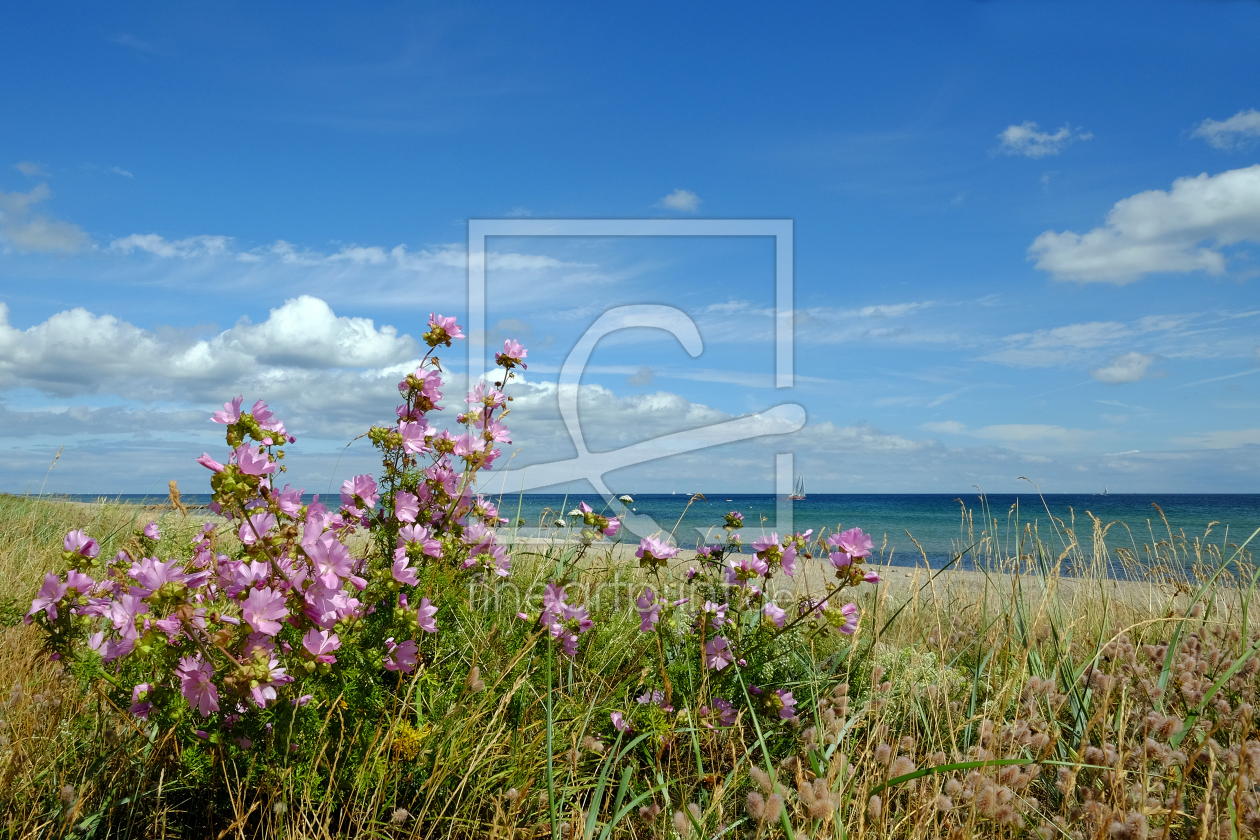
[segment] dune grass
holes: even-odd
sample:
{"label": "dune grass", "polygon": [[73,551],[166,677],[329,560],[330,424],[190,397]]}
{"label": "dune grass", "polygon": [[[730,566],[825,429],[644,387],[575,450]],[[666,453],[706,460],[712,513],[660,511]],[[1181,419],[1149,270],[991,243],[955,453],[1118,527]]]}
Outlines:
{"label": "dune grass", "polygon": [[[109,502],[86,504],[0,496],[0,581],[6,594],[0,643],[0,832],[11,837],[704,837],[881,838],[1044,837],[1247,837],[1260,832],[1260,739],[1253,719],[1260,679],[1253,597],[1257,573],[1247,544],[1231,546],[1146,527],[1146,535],[1085,517],[1095,549],[1086,556],[1072,521],[1023,526],[983,507],[964,513],[959,545],[980,572],[902,569],[865,595],[857,634],[811,633],[775,652],[776,683],[791,687],[799,703],[796,722],[760,719],[745,709],[731,729],[708,729],[690,712],[636,707],[635,695],[653,674],[652,651],[623,592],[637,573],[613,547],[588,548],[577,583],[610,596],[590,600],[596,624],[575,659],[558,661],[515,614],[525,593],[582,549],[575,543],[552,543],[514,552],[512,591],[476,599],[421,650],[427,666],[376,691],[327,703],[318,725],[286,733],[293,760],[264,765],[234,747],[189,747],[109,706],[106,694],[41,653],[39,633],[19,620],[68,529],[85,528],[112,554],[147,520],[161,517],[163,553],[181,557],[203,518]],[[610,724],[611,712],[637,710],[635,731],[621,735]],[[680,687],[705,675],[683,671],[668,675]]]}

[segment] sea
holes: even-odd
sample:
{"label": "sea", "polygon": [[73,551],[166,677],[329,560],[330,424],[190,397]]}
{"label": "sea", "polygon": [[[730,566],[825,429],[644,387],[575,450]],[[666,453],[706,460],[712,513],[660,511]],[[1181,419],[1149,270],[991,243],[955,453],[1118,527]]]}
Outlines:
{"label": "sea", "polygon": [[[519,494],[496,498],[502,516],[510,520],[506,538],[573,533],[576,518],[567,514],[583,500],[605,515],[621,515],[628,525],[620,537],[625,542],[657,532],[669,533],[677,545],[688,548],[721,538],[725,513],[736,510],[744,515],[746,544],[761,534],[814,531],[814,537],[857,526],[873,536],[878,558],[895,565],[940,567],[952,563],[967,569],[977,562],[974,546],[990,522],[988,533],[1007,556],[1018,552],[1019,536],[1032,526],[1045,544],[1059,552],[1065,544],[1064,528],[1072,528],[1087,557],[1092,555],[1093,516],[1110,528],[1105,541],[1111,558],[1118,547],[1128,547],[1141,556],[1145,547],[1173,538],[1212,543],[1227,557],[1260,528],[1260,494],[1030,494],[981,496],[976,494],[814,494],[791,502],[771,494],[703,494],[636,494],[628,505],[594,496],[550,494]],[[166,496],[121,495],[106,497],[126,502],[162,504]],[[207,505],[210,497],[186,493],[182,499],[189,505]],[[81,493],[68,498],[92,502],[104,497]],[[1248,548],[1260,548],[1260,535]]]}

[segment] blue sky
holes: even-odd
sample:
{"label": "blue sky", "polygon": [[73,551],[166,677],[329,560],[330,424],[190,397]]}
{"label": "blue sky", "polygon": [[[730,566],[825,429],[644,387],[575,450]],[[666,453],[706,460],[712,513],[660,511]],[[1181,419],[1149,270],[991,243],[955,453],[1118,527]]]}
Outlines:
{"label": "blue sky", "polygon": [[[151,492],[175,477],[186,490],[204,489],[194,456],[220,446],[206,411],[237,393],[272,401],[300,439],[289,460],[294,481],[314,491],[372,464],[356,433],[392,415],[392,385],[413,359],[430,310],[464,316],[468,218],[792,218],[795,237],[796,388],[772,388],[773,248],[769,239],[500,238],[489,242],[488,335],[521,337],[532,363],[513,413],[515,465],[552,461],[573,451],[556,410],[556,373],[574,342],[608,306],[638,302],[677,306],[698,324],[705,351],[693,359],[662,331],[631,330],[600,342],[583,379],[579,403],[590,448],[602,451],[793,402],[808,412],[803,430],[630,467],[607,477],[615,491],[768,491],[775,452],[795,452],[796,468],[815,492],[1014,491],[1026,475],[1048,492],[1260,492],[1260,57],[1260,2],[1039,3],[996,0],[772,8],[751,4],[594,8],[541,4],[127,4],[96,8],[51,4],[10,9],[0,40],[0,384],[0,491]],[[458,391],[463,359],[448,355]]]}

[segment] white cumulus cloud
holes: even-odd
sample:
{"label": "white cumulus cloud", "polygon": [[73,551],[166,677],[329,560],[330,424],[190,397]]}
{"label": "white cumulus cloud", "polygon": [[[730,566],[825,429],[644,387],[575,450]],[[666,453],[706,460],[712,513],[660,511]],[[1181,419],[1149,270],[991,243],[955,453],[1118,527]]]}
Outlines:
{"label": "white cumulus cloud", "polygon": [[666,208],[686,212],[696,212],[702,200],[696,193],[685,189],[677,189],[661,199],[659,205]]}
{"label": "white cumulus cloud", "polygon": [[1046,231],[1037,237],[1028,250],[1029,258],[1036,260],[1036,267],[1066,281],[1130,283],[1149,273],[1206,271],[1211,274],[1222,274],[1226,268],[1225,247],[1247,241],[1260,241],[1260,163],[1246,168],[1177,179],[1169,191],[1151,190],[1118,201],[1107,215],[1105,224],[1086,233]]}
{"label": "white cumulus cloud", "polygon": [[1201,138],[1217,149],[1230,150],[1244,145],[1260,137],[1260,111],[1251,109],[1239,112],[1225,120],[1206,119],[1193,131],[1192,136]]}
{"label": "white cumulus cloud", "polygon": [[326,302],[316,297],[302,295],[271,311],[267,320],[257,326],[244,321],[222,334],[217,339],[224,347],[242,350],[264,364],[281,366],[339,368],[379,367],[410,358],[416,354],[417,343],[408,336],[399,336],[394,326],[384,325],[377,329],[371,319],[336,315]]}
{"label": "white cumulus cloud", "polygon": [[1037,123],[1028,121],[1021,124],[1009,126],[997,136],[1000,142],[997,152],[1008,155],[1016,155],[1035,158],[1057,155],[1072,142],[1092,139],[1093,135],[1078,128],[1074,129],[1069,125],[1065,125],[1053,133],[1040,131]]}
{"label": "white cumulus cloud", "polygon": [[1136,352],[1129,352],[1113,359],[1109,364],[1091,370],[1091,374],[1095,380],[1108,384],[1120,384],[1136,382],[1146,377],[1149,367],[1155,361],[1155,356]]}
{"label": "white cumulus cloud", "polygon": [[[267,320],[257,325],[245,321],[209,339],[184,339],[140,328],[112,315],[98,315],[81,308],[61,312],[23,331],[8,324],[8,307],[0,302],[0,389],[27,387],[58,397],[107,393],[142,401],[175,399],[198,403],[215,400],[248,382],[281,387],[288,379],[320,390],[316,371],[388,367],[405,362],[416,355],[416,342],[389,325],[376,328],[370,319],[337,316],[323,300],[302,295],[271,311]],[[326,381],[320,393],[325,397],[339,388]]]}

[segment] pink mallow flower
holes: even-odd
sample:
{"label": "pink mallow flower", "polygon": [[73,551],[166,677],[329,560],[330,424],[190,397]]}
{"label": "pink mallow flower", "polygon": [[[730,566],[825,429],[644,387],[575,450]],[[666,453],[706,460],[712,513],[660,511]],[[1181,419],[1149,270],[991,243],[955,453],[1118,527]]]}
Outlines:
{"label": "pink mallow flower", "polygon": [[235,462],[242,474],[258,476],[275,473],[277,469],[277,465],[269,459],[264,448],[260,446],[256,448],[249,444],[243,444],[234,450]]}
{"label": "pink mallow flower", "polygon": [[527,351],[521,344],[508,338],[505,342],[502,353],[496,354],[496,364],[509,368],[518,365],[526,370],[528,366],[523,363],[523,359],[527,357]]}
{"label": "pink mallow flower", "polygon": [[196,462],[216,473],[221,473],[225,469],[224,465],[216,461],[207,453],[203,453],[203,455],[197,458]]}
{"label": "pink mallow flower", "polygon": [[315,567],[317,578],[326,589],[337,589],[341,587],[343,580],[351,575],[353,564],[348,548],[336,538],[335,533],[325,532],[313,541],[303,545],[303,549]]}
{"label": "pink mallow flower", "polygon": [[414,640],[407,640],[397,645],[392,637],[385,641],[387,653],[383,663],[384,667],[388,670],[410,673],[414,670],[418,662],[418,646]]}
{"label": "pink mallow flower", "polygon": [[779,629],[783,628],[786,618],[786,612],[771,601],[766,603],[763,609],[763,614],[765,618],[773,622]]}
{"label": "pink mallow flower", "polygon": [[276,517],[271,513],[264,511],[250,516],[238,529],[238,537],[244,545],[254,545],[258,540],[266,537],[272,529],[276,528],[277,522]]}
{"label": "pink mallow flower", "polygon": [[415,569],[409,567],[409,561],[407,557],[405,548],[399,547],[395,551],[391,572],[393,579],[399,583],[411,586],[418,585],[419,581]]}
{"label": "pink mallow flower", "polygon": [[223,403],[223,410],[214,412],[212,416],[212,421],[219,424],[228,425],[236,423],[240,418],[240,410],[243,400],[243,395],[239,395],[229,402]]}
{"label": "pink mallow flower", "polygon": [[839,628],[843,633],[851,635],[856,631],[860,612],[858,606],[854,603],[849,603],[840,608],[840,612],[846,619],[843,625]]}
{"label": "pink mallow flower", "polygon": [[790,577],[794,576],[796,569],[796,562],[798,554],[795,544],[791,544],[783,552],[781,560],[781,569]]}
{"label": "pink mallow flower", "polygon": [[837,553],[842,553],[852,558],[869,556],[873,547],[873,539],[859,528],[854,528],[829,536],[826,542]]}
{"label": "pink mallow flower", "polygon": [[720,671],[730,664],[733,660],[728,641],[722,636],[716,636],[705,644],[705,666],[710,669]]}
{"label": "pink mallow flower", "polygon": [[82,530],[77,529],[68,532],[64,540],[63,545],[65,551],[79,554],[87,558],[95,558],[99,553],[99,544]]}
{"label": "pink mallow flower", "polygon": [[278,659],[270,658],[269,669],[267,680],[256,684],[251,683],[250,693],[252,699],[257,706],[264,708],[271,702],[275,701],[278,696],[277,688],[293,681],[293,677],[285,673],[286,669],[279,666]]}
{"label": "pink mallow flower", "polygon": [[253,404],[250,413],[259,424],[261,428],[271,431],[279,429],[283,429],[283,425],[276,420],[272,411],[263,400],[260,399]]}
{"label": "pink mallow flower", "polygon": [[398,491],[395,495],[394,503],[395,509],[395,515],[398,520],[405,523],[415,523],[419,510],[419,501],[416,495],[405,491]]}
{"label": "pink mallow flower", "polygon": [[[719,725],[726,727],[733,726],[737,718],[737,713],[733,705],[728,701],[722,698],[718,697],[713,699],[713,707],[711,715],[716,718]],[[701,711],[703,715],[707,710],[702,708]],[[706,723],[706,726],[712,727],[711,723]]]}
{"label": "pink mallow flower", "polygon": [[778,536],[776,532],[769,535],[764,535],[756,539],[752,544],[752,548],[758,553],[766,552],[770,549],[778,546]]}
{"label": "pink mallow flower", "polygon": [[133,687],[132,699],[132,703],[129,709],[130,713],[143,720],[147,720],[152,710],[153,706],[152,702],[148,699],[153,689],[153,685],[148,683],[142,683]]}
{"label": "pink mallow flower", "polygon": [[[75,569],[70,569],[67,573],[66,585],[69,591],[78,594],[85,594],[95,585],[96,581],[90,576]],[[89,614],[104,614],[95,612]]]}
{"label": "pink mallow flower", "polygon": [[467,459],[473,458],[484,451],[486,447],[486,442],[481,435],[470,432],[458,436],[455,440],[455,443],[453,452],[456,456]]}
{"label": "pink mallow flower", "polygon": [[706,601],[703,606],[700,614],[697,618],[709,618],[710,625],[713,630],[718,630],[725,624],[728,605],[724,604],[719,605],[711,601]]}
{"label": "pink mallow flower", "polygon": [[417,623],[421,630],[431,633],[436,633],[438,629],[435,618],[438,608],[430,602],[427,597],[422,597],[418,608],[416,617]]}
{"label": "pink mallow flower", "polygon": [[181,684],[181,692],[191,707],[198,710],[205,718],[219,709],[218,692],[212,680],[214,672],[211,664],[197,656],[181,658],[177,671]]}
{"label": "pink mallow flower", "polygon": [[658,624],[661,605],[655,602],[655,594],[651,588],[645,588],[643,592],[636,600],[636,604],[641,620],[640,630],[645,633],[650,632]]}
{"label": "pink mallow flower", "polygon": [[188,582],[191,576],[184,574],[183,566],[175,565],[175,560],[167,561],[160,561],[155,558],[142,558],[139,562],[132,565],[128,573],[144,590],[142,597],[147,597],[162,587],[167,584],[180,584]]}
{"label": "pink mallow flower", "polygon": [[478,382],[465,400],[469,405],[481,405],[491,408],[497,408],[506,404],[506,398],[503,392],[492,386],[488,386],[485,382]]}
{"label": "pink mallow flower", "polygon": [[543,611],[541,617],[542,622],[549,624],[560,619],[566,607],[564,585],[550,582],[544,586],[543,601]]}
{"label": "pink mallow flower", "polygon": [[321,628],[330,629],[338,622],[347,618],[361,616],[360,602],[340,589],[326,589],[314,584],[305,591],[304,596],[306,604],[303,611],[306,616]]}
{"label": "pink mallow flower", "polygon": [[544,612],[542,617],[552,639],[560,641],[563,654],[570,657],[575,656],[580,635],[588,631],[594,626],[586,608],[559,603],[560,614]]}
{"label": "pink mallow flower", "polygon": [[431,330],[436,328],[442,330],[447,338],[452,339],[461,339],[465,337],[460,326],[457,323],[457,319],[452,316],[444,316],[433,313],[432,312],[428,323]]}
{"label": "pink mallow flower", "polygon": [[268,588],[251,590],[243,605],[242,617],[254,631],[273,636],[280,632],[281,626],[278,620],[287,616],[289,612],[285,604],[285,595]]}
{"label": "pink mallow flower", "polygon": [[663,563],[675,557],[679,550],[665,541],[650,536],[642,538],[634,556],[642,561]]}
{"label": "pink mallow flower", "polygon": [[749,581],[768,574],[769,568],[767,562],[757,555],[737,555],[728,559],[728,565],[725,575],[727,584],[746,587]]}
{"label": "pink mallow flower", "polygon": [[441,557],[442,551],[441,543],[432,537],[429,528],[421,525],[405,525],[400,529],[398,538],[400,547],[413,543],[420,545],[422,553],[432,557]]}
{"label": "pink mallow flower", "polygon": [[155,521],[151,521],[146,524],[143,530],[143,535],[147,538],[154,540],[159,540],[161,536],[159,526]]}
{"label": "pink mallow flower", "polygon": [[791,692],[783,689],[777,689],[774,693],[777,698],[777,703],[780,707],[779,714],[780,719],[789,719],[795,716],[796,712],[796,701]]}
{"label": "pink mallow flower", "polygon": [[422,420],[413,422],[403,420],[399,424],[399,432],[401,436],[404,453],[409,454],[416,454],[424,452],[427,448],[427,437],[432,431],[428,426],[427,421]]}
{"label": "pink mallow flower", "polygon": [[293,488],[286,485],[283,491],[275,496],[279,507],[283,513],[288,516],[296,518],[300,512],[302,504],[302,490]]}
{"label": "pink mallow flower", "polygon": [[363,506],[370,509],[375,505],[379,498],[376,482],[371,475],[363,474],[346,480],[343,484],[341,490],[341,499],[344,506],[355,508],[359,507],[356,497],[362,501]]}
{"label": "pink mallow flower", "polygon": [[829,559],[833,567],[838,571],[848,567],[852,564],[852,558],[846,553],[838,551],[829,554]]}
{"label": "pink mallow flower", "polygon": [[632,729],[630,723],[626,721],[621,711],[616,711],[611,713],[610,718],[612,724],[617,731],[621,733],[629,733]]}
{"label": "pink mallow flower", "polygon": [[302,645],[313,658],[315,662],[331,664],[337,662],[336,657],[331,654],[341,647],[341,642],[337,634],[328,630],[309,629],[302,639]]}
{"label": "pink mallow flower", "polygon": [[25,618],[25,623],[30,624],[33,616],[42,611],[46,612],[50,620],[56,621],[58,615],[57,604],[66,594],[69,587],[66,583],[61,582],[58,576],[51,572],[47,572],[45,578],[44,583],[34,599],[30,610]]}

